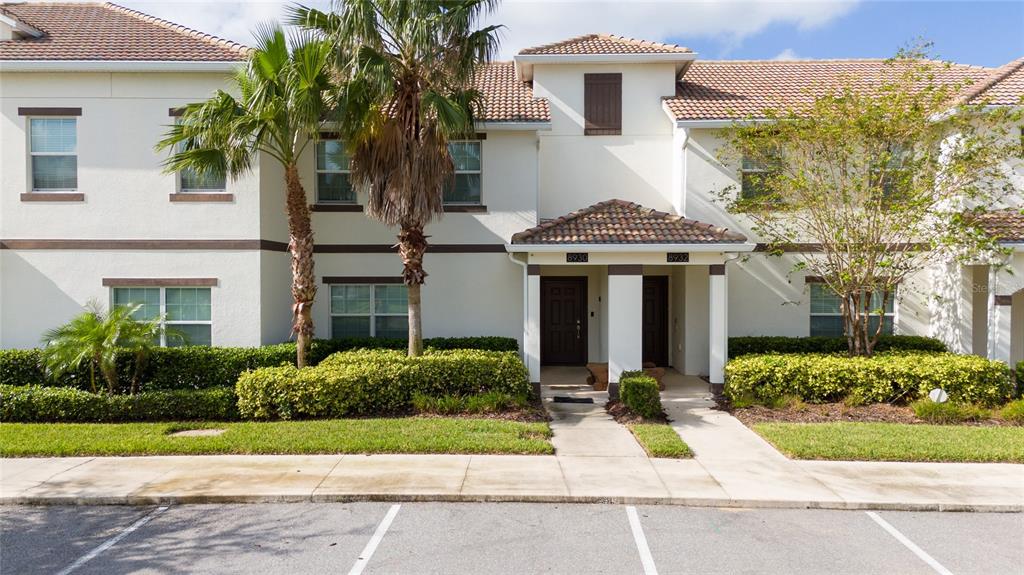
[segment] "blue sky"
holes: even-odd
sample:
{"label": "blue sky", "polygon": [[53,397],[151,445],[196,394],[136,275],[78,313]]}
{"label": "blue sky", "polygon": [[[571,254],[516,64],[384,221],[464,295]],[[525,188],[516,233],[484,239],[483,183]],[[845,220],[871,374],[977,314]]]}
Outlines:
{"label": "blue sky", "polygon": [[[510,60],[519,49],[592,32],[605,32],[652,40],[669,41],[690,47],[706,58],[737,58],[766,59],[778,57],[821,58],[854,57],[886,57],[894,54],[898,48],[922,36],[934,41],[937,56],[966,63],[995,66],[1024,55],[1024,0],[994,2],[948,1],[822,0],[503,0],[499,10],[489,21],[507,26],[501,57]],[[259,23],[279,18],[288,0],[116,0],[123,5],[219,36],[246,43],[251,41],[250,31]],[[330,0],[298,0],[325,8]]]}
{"label": "blue sky", "polygon": [[900,47],[916,38],[923,37],[934,43],[933,51],[941,58],[971,64],[997,66],[1024,55],[1024,2],[903,2],[875,1],[859,3],[848,12],[820,26],[806,29],[787,22],[772,23],[735,46],[727,37],[700,39],[671,38],[672,41],[692,46],[708,58],[769,58],[784,54],[800,58],[888,57]]}

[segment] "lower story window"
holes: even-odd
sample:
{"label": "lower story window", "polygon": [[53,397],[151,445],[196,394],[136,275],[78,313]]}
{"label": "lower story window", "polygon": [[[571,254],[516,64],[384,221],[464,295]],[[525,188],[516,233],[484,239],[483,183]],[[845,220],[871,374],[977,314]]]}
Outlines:
{"label": "lower story window", "polygon": [[[164,316],[160,345],[173,347],[185,344],[210,346],[212,342],[211,299],[211,288],[171,287],[147,287],[143,288],[119,287],[112,290],[112,306],[141,305],[132,317],[139,321],[149,321]],[[179,337],[173,337],[175,333],[183,335],[185,342]]]}
{"label": "lower story window", "polygon": [[408,307],[407,288],[403,285],[390,285],[345,284],[331,286],[331,337],[336,338],[360,337],[395,338],[408,338]]}
{"label": "lower story window", "polygon": [[[822,283],[811,283],[810,287],[811,297],[810,336],[845,336],[842,312],[842,298]],[[883,335],[893,335],[894,315],[894,298],[890,296],[885,302],[882,330]],[[883,293],[876,293],[872,295],[871,310],[876,311],[882,307]],[[877,329],[880,318],[877,313],[873,313],[869,319],[869,329],[872,333]]]}

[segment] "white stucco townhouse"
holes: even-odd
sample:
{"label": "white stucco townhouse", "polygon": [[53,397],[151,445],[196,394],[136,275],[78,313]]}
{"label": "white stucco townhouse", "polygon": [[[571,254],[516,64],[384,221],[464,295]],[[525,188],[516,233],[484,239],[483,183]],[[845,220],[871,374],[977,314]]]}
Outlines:
{"label": "white stucco townhouse", "polygon": [[[713,193],[732,183],[742,185],[743,169],[717,161],[718,130],[737,117],[761,109],[770,95],[796,95],[820,80],[851,72],[869,77],[880,69],[880,60],[822,61],[704,61],[688,48],[596,34],[521,51],[513,61],[488,65],[477,82],[487,102],[476,138],[451,144],[459,169],[441,221],[431,226],[423,295],[425,336],[500,335],[518,338],[534,382],[542,365],[578,365],[590,361],[609,361],[613,383],[621,372],[649,361],[722,383],[728,336],[835,334],[841,329],[828,294],[790,272],[792,260],[764,255],[746,225],[712,200]],[[245,48],[114,4],[0,3],[0,348],[37,346],[42,333],[77,314],[87,301],[145,303],[142,314],[164,314],[196,342],[225,346],[252,346],[286,341],[290,335],[289,267],[281,172],[268,160],[240,180],[201,179],[190,173],[164,175],[154,145],[181,105],[209,97],[244,57]],[[392,231],[368,219],[347,183],[347,162],[340,145],[327,137],[304,160],[303,175],[314,212],[316,269],[322,284],[314,311],[318,337],[405,336],[405,297]],[[987,264],[933,273],[922,285],[944,285],[944,299],[909,288],[894,304],[887,329],[900,333],[941,336],[960,351],[1010,360],[1024,357],[1024,224],[1017,198],[993,211],[990,228],[1017,249],[1009,265],[1018,275],[991,272]],[[1024,59],[997,70],[957,64],[948,73],[978,82],[978,90],[1000,94],[995,102],[1010,106],[1024,89]]]}

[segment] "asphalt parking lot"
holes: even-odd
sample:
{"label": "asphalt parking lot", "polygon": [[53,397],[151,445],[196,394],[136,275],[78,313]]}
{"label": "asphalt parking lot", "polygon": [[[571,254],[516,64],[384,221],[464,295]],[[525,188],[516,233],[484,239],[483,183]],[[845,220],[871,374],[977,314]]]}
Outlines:
{"label": "asphalt parking lot", "polygon": [[649,506],[492,503],[366,503],[319,504],[185,505],[166,507],[0,507],[0,574],[63,573],[100,574],[139,573],[489,573],[639,573],[934,574],[1024,574],[1024,514],[921,513],[805,510],[748,510]]}

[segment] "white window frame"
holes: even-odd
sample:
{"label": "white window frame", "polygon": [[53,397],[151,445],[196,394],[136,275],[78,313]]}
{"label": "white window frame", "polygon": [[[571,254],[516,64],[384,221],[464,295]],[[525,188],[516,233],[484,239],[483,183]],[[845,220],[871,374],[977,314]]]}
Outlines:
{"label": "white window frame", "polygon": [[[227,183],[228,179],[226,173],[224,176],[224,185],[219,188],[187,188],[183,186],[183,181],[182,176],[184,170],[180,170],[176,172],[177,186],[178,193],[193,194],[202,194],[206,193],[211,194],[219,194],[227,192]],[[175,124],[180,123],[180,118],[175,118]]]}
{"label": "white window frame", "polygon": [[[381,286],[390,286],[399,285],[404,286],[404,284],[386,283],[369,284],[367,283],[335,283],[329,285],[332,289],[336,286],[356,287],[363,286],[370,287],[369,292],[370,296],[369,303],[369,313],[335,313],[329,307],[329,317],[369,317],[369,323],[370,333],[368,337],[377,338],[375,317],[404,317],[408,318],[408,310],[404,313],[377,313],[375,305],[376,293],[376,287]],[[331,331],[330,335],[331,339],[335,339],[333,321],[331,321]]]}
{"label": "white window frame", "polygon": [[[78,116],[27,116],[26,121],[26,128],[28,159],[28,169],[27,173],[29,186],[29,190],[34,193],[61,193],[78,191],[79,187],[71,188],[36,188],[34,178],[34,163],[33,158],[37,156],[44,157],[57,157],[74,156],[76,160],[75,177],[77,184],[79,175],[78,164],[79,155],[78,148]],[[75,153],[57,152],[33,152],[32,147],[32,124],[33,120],[73,120],[75,128]]]}
{"label": "white window frame", "polygon": [[[326,199],[321,199],[319,182],[320,184],[319,174],[344,174],[350,178],[351,174],[351,169],[340,170],[334,170],[322,169],[319,163],[319,154],[314,145],[314,183],[316,190],[316,204],[356,205],[358,200],[354,193],[352,200]],[[323,142],[341,142],[341,138],[320,138],[316,144]]]}
{"label": "white window frame", "polygon": [[[896,334],[896,323],[898,306],[896,305],[897,299],[898,289],[889,295],[888,301],[892,306],[892,312],[883,313],[883,321],[892,328],[892,333]],[[808,323],[809,335],[813,336],[810,332],[810,326],[814,317],[842,317],[841,311],[837,313],[826,313],[814,312],[812,307],[809,311]],[[824,283],[814,282],[810,285],[818,285],[827,290],[829,288]],[[808,298],[809,305],[812,299],[812,296],[809,292]],[[882,334],[886,336],[884,328]],[[814,287],[808,287],[809,291]],[[873,318],[877,314],[872,314]],[[835,297],[840,297],[836,294]]]}
{"label": "white window frame", "polygon": [[448,206],[475,206],[484,204],[484,188],[482,175],[484,168],[483,145],[484,139],[468,139],[450,140],[448,145],[459,143],[476,143],[479,148],[479,162],[480,166],[478,170],[455,170],[453,176],[456,177],[460,174],[475,174],[480,176],[480,197],[478,201],[472,202],[450,202],[443,199],[443,205]]}
{"label": "white window frame", "polygon": [[213,290],[209,287],[173,286],[118,286],[110,288],[109,298],[110,302],[109,308],[111,309],[116,305],[114,295],[116,289],[155,289],[159,290],[159,315],[166,318],[166,289],[209,289],[211,293],[211,320],[167,320],[165,319],[160,322],[160,347],[168,347],[166,329],[167,326],[181,325],[209,325],[211,330],[211,338],[210,347],[214,345],[213,341],[212,300]]}

